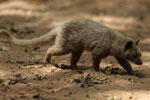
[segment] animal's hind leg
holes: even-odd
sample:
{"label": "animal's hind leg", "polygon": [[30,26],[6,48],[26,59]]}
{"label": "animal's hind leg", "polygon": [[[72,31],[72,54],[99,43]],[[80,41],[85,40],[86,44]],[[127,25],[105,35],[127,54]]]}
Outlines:
{"label": "animal's hind leg", "polygon": [[46,55],[44,59],[44,62],[49,63],[50,63],[51,59],[51,56],[58,56],[63,55],[69,53],[63,49],[64,48],[58,47],[55,45],[51,47],[47,50],[47,51]]}
{"label": "animal's hind leg", "polygon": [[66,43],[65,45],[63,39],[62,35],[59,34],[62,33],[58,31],[59,35],[56,36],[58,37],[56,37],[54,45],[50,47],[47,51],[44,61],[44,62],[49,63],[50,63],[51,59],[51,56],[58,56],[63,55],[69,53],[69,50],[66,46],[65,48]]}

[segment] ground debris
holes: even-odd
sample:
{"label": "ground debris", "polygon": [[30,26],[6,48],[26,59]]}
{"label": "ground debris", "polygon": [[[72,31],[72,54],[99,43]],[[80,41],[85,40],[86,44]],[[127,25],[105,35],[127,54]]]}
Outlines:
{"label": "ground debris", "polygon": [[84,77],[84,76],[79,77],[81,78],[75,79],[74,80],[76,84],[77,82],[77,86],[84,88],[84,87],[88,87],[92,86],[96,84],[109,84],[111,81],[106,77],[101,78],[97,77],[94,77],[90,75],[92,74],[88,74],[88,75]]}
{"label": "ground debris", "polygon": [[27,82],[27,78],[26,77],[22,77],[21,74],[15,74],[12,78],[6,79],[1,80],[0,83],[6,86],[11,85],[17,84],[18,83],[22,83],[26,84]]}
{"label": "ground debris", "polygon": [[107,100],[121,100],[121,98],[116,97],[118,96],[113,96],[111,95],[107,97]]}
{"label": "ground debris", "polygon": [[40,97],[40,94],[35,94],[37,95],[33,95],[33,99],[34,98],[36,99]]}
{"label": "ground debris", "polygon": [[135,79],[129,78],[127,80],[134,83],[137,83]]}
{"label": "ground debris", "polygon": [[67,84],[66,86],[59,88],[53,89],[49,92],[54,93],[55,93],[69,88],[69,86]]}
{"label": "ground debris", "polygon": [[90,99],[92,99],[92,96],[88,94],[86,94],[86,97]]}
{"label": "ground debris", "polygon": [[7,46],[2,46],[0,49],[0,51],[8,51],[10,48]]}
{"label": "ground debris", "polygon": [[6,61],[6,63],[17,64],[23,64],[25,66],[38,64],[42,64],[43,66],[47,66],[43,63],[38,61],[32,62],[28,61],[28,62],[21,60],[10,60]]}
{"label": "ground debris", "polygon": [[18,60],[10,60],[6,61],[6,63],[19,64],[24,64],[25,62],[26,61]]}
{"label": "ground debris", "polygon": [[54,64],[55,67],[63,69],[71,69],[70,66],[69,66],[62,64]]}
{"label": "ground debris", "polygon": [[10,80],[9,85],[13,85],[17,83],[22,83],[26,84],[26,80],[27,78],[26,77],[22,77],[21,74],[15,74],[13,78],[9,79]]}
{"label": "ground debris", "polygon": [[27,69],[34,68],[42,68],[47,66],[43,64],[44,65],[38,65],[34,64],[36,65],[25,65],[26,70]]}
{"label": "ground debris", "polygon": [[34,78],[32,79],[34,80],[38,80],[36,81],[47,79],[49,78],[46,76],[41,76],[36,74]]}
{"label": "ground debris", "polygon": [[74,93],[70,92],[65,95],[63,96],[68,97],[69,97]]}
{"label": "ground debris", "polygon": [[108,75],[113,74],[121,74],[123,72],[118,68],[112,68],[111,66],[107,66],[104,70],[104,73]]}

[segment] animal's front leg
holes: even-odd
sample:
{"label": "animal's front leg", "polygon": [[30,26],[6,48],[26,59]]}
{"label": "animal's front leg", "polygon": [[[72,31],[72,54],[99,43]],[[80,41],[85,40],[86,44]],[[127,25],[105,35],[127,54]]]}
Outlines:
{"label": "animal's front leg", "polygon": [[99,71],[100,70],[99,67],[101,59],[100,56],[96,55],[93,54],[92,56],[93,66],[95,71]]}
{"label": "animal's front leg", "polygon": [[83,51],[81,50],[77,51],[71,52],[72,56],[71,54],[71,58],[70,62],[71,66],[73,69],[77,69],[77,63],[79,60]]}
{"label": "animal's front leg", "polygon": [[116,58],[121,66],[131,75],[135,74],[133,72],[133,71],[132,67],[128,60],[121,58],[116,57]]}

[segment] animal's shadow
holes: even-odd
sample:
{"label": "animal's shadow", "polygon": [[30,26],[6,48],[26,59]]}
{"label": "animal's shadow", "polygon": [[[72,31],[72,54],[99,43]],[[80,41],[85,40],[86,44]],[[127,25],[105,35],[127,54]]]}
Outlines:
{"label": "animal's shadow", "polygon": [[[62,64],[61,65],[55,64],[54,65],[55,67],[60,68],[64,70],[71,69],[72,70],[76,70],[80,73],[90,69],[91,70],[97,72],[94,70],[92,66],[79,66],[76,68],[74,68],[74,67]],[[113,70],[112,71],[109,75],[129,75],[127,72],[122,69],[116,68]],[[134,74],[131,76],[134,76],[140,78],[144,78],[147,76],[145,74],[141,72],[136,70],[135,72],[134,70]],[[101,72],[105,74],[106,74],[106,69],[104,68],[105,69],[100,69],[100,71],[96,71],[99,73],[101,73]]]}
{"label": "animal's shadow", "polygon": [[[63,64],[58,65],[60,64],[52,64],[54,67],[59,68],[65,70],[74,70],[80,73],[81,74],[85,72],[83,71],[90,70],[95,71],[96,72],[93,68],[92,66],[81,66],[75,67]],[[109,74],[106,73],[106,68],[102,69],[101,68],[99,72],[98,70],[97,73],[101,73],[101,72],[107,75],[130,75],[122,69],[118,68],[112,68],[111,73]],[[31,65],[38,65],[38,64],[43,66],[47,66],[48,65],[42,62],[31,62],[19,61],[15,61],[9,60],[5,63],[18,64],[23,64],[24,66]],[[147,76],[145,74],[141,72],[136,70],[132,76],[134,76],[140,78],[144,78]]]}

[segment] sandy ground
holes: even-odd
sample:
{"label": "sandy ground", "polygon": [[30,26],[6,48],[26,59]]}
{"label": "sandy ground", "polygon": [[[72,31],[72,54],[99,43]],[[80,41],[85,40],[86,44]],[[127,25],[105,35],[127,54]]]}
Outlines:
{"label": "sandy ground", "polygon": [[[132,64],[134,70],[137,74],[137,76],[132,76],[127,74],[125,70],[119,65],[114,58],[110,57],[103,60],[101,66],[101,70],[108,66],[115,68],[119,68],[119,73],[107,75],[101,72],[94,72],[91,66],[91,56],[89,52],[84,52],[78,64],[81,69],[79,72],[75,70],[58,68],[53,65],[42,66],[42,64],[26,65],[24,64],[31,62],[31,63],[36,62],[43,61],[44,56],[49,45],[44,45],[39,47],[27,48],[17,46],[10,44],[4,43],[0,43],[0,100],[67,100],[149,100],[150,96],[150,38],[150,0],[0,0],[0,29],[7,29],[12,32],[12,34],[19,38],[30,38],[38,36],[44,34],[54,27],[75,18],[82,17],[91,19],[104,24],[110,27],[119,31],[135,40],[141,40],[139,45],[142,51],[142,59],[144,63],[143,65],[139,66]],[[53,57],[52,59],[54,63],[69,65],[70,54],[59,57]],[[93,80],[88,79],[88,76],[93,79],[97,79],[97,82],[93,83],[89,86],[90,83],[83,81],[87,80],[92,82]]]}

